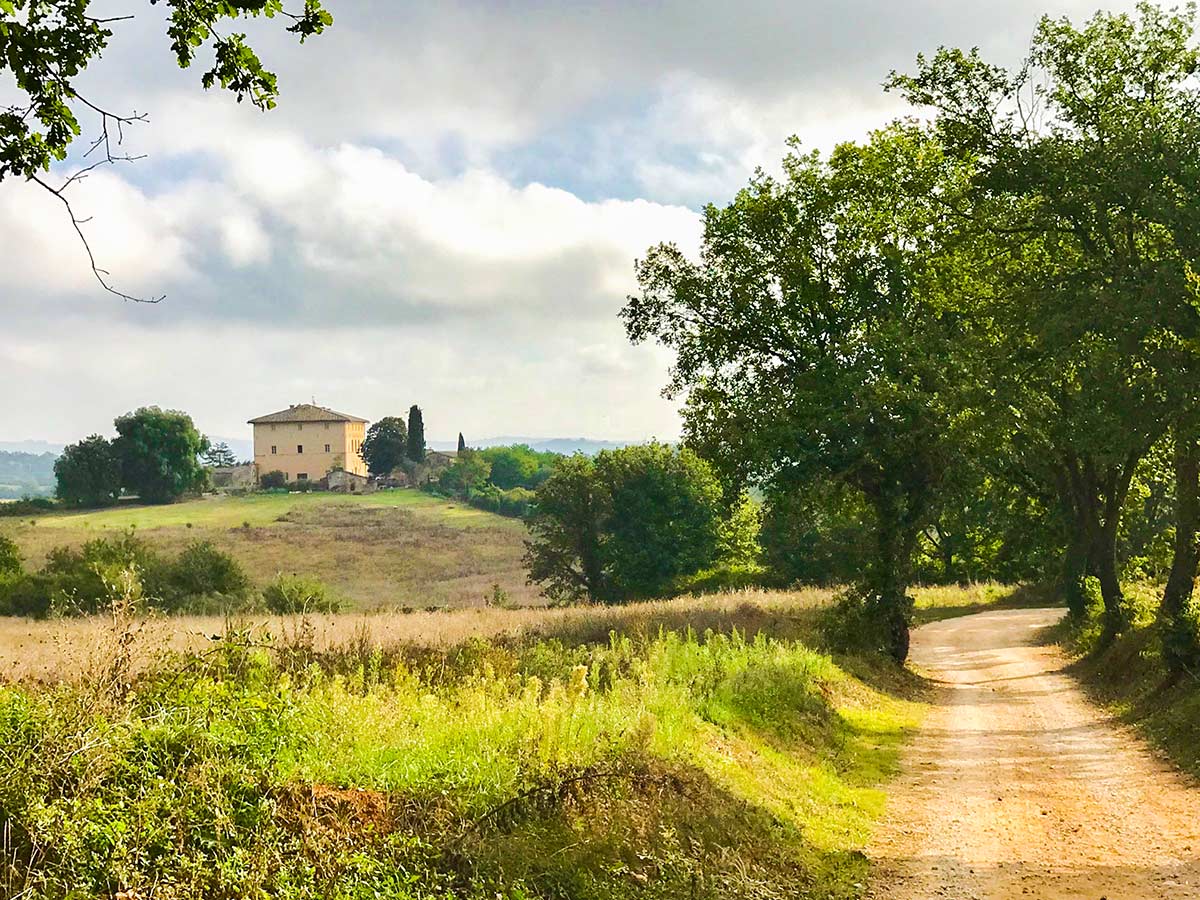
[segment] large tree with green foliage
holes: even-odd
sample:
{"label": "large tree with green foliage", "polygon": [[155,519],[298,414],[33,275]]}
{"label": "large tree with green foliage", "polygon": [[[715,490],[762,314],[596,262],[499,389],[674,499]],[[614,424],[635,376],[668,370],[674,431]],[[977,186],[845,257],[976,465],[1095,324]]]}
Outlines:
{"label": "large tree with green foliage", "polygon": [[371,424],[367,431],[360,450],[360,454],[366,463],[371,474],[379,476],[388,474],[403,463],[407,451],[408,429],[403,419],[389,415]]}
{"label": "large tree with green foliage", "polygon": [[[990,278],[992,297],[986,314],[999,324],[992,379],[999,408],[1015,409],[1013,442],[1031,470],[1055,486],[1072,531],[1062,570],[1076,612],[1083,603],[1082,576],[1098,577],[1105,605],[1104,635],[1113,638],[1127,623],[1116,560],[1121,514],[1140,461],[1169,426],[1188,427],[1192,421],[1200,372],[1196,352],[1200,326],[1191,274],[1195,269],[1200,207],[1200,97],[1196,86],[1197,56],[1192,44],[1194,10],[1168,12],[1143,2],[1135,15],[1100,13],[1080,28],[1063,19],[1042,19],[1025,63],[1013,72],[985,63],[976,51],[944,50],[918,61],[917,74],[892,78],[911,101],[936,111],[936,131],[946,149],[974,167],[971,189],[945,208],[958,224],[992,248],[977,257],[980,273]],[[1193,565],[1170,588],[1189,594],[1195,574]]]}
{"label": "large tree with green foliage", "polygon": [[[111,111],[102,100],[83,91],[84,73],[105,54],[119,26],[132,15],[111,15],[111,9],[94,0],[0,0],[0,74],[15,87],[15,99],[0,109],[0,181],[14,176],[38,183],[64,204],[86,249],[81,220],[71,213],[64,191],[95,166],[133,159],[120,146],[126,127],[146,119],[144,114]],[[205,90],[217,85],[265,110],[274,107],[278,94],[277,77],[265,67],[241,31],[228,27],[248,18],[282,18],[301,42],[333,23],[321,0],[305,0],[292,12],[279,0],[150,0],[151,7],[160,4],[168,9],[166,39],[179,67],[190,68],[200,51],[211,50],[211,62],[200,77]],[[52,163],[66,159],[72,144],[84,132],[84,119],[95,129],[82,169],[56,185],[46,178]],[[139,299],[113,290],[93,258],[93,272],[105,289],[131,300]]]}
{"label": "large tree with green foliage", "polygon": [[122,473],[120,461],[112,444],[101,435],[93,435],[77,443],[66,447],[55,462],[54,467],[57,485],[56,496],[67,505],[85,507],[98,507],[114,503],[120,496],[122,484]]}
{"label": "large tree with green foliage", "polygon": [[543,584],[547,595],[559,601],[619,602],[662,595],[680,578],[713,565],[721,551],[721,488],[713,469],[689,449],[677,450],[661,443],[602,451],[594,460],[580,455],[563,460],[536,493],[526,557],[531,581]]}
{"label": "large tree with green foliage", "polygon": [[208,449],[208,441],[196,428],[190,416],[182,412],[151,407],[145,407],[115,419],[114,424],[118,434],[112,446],[120,465],[124,489],[148,503],[166,503],[175,501],[185,494],[202,489],[206,482],[206,473],[198,458]]}
{"label": "large tree with green foliage", "polygon": [[685,396],[686,440],[714,457],[722,471],[763,485],[828,478],[841,481],[861,494],[872,515],[871,560],[861,593],[887,650],[899,661],[907,656],[910,603],[907,592],[914,549],[936,501],[939,483],[964,420],[955,410],[957,316],[940,303],[938,228],[941,211],[934,199],[958,189],[958,170],[917,127],[896,125],[863,146],[843,145],[826,161],[813,154],[787,156],[782,180],[759,173],[727,208],[707,207],[700,259],[692,260],[674,245],[655,246],[637,267],[641,295],[631,298],[622,315],[633,341],[655,339],[676,353],[668,393]]}

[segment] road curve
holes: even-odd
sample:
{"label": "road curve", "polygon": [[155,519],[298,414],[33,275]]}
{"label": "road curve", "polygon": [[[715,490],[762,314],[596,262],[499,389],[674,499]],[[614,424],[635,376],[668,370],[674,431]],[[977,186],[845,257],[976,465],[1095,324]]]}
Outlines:
{"label": "road curve", "polygon": [[1057,620],[1062,610],[1029,609],[988,612],[931,624],[914,632],[912,664],[940,683],[936,704],[906,753],[901,776],[893,786],[887,816],[868,852],[874,868],[867,896],[873,900],[1012,900],[1019,897],[1052,900],[1200,900],[1200,789],[1155,756],[1084,697],[1074,680],[1062,671],[1066,660],[1056,648],[1036,645],[1039,631]]}

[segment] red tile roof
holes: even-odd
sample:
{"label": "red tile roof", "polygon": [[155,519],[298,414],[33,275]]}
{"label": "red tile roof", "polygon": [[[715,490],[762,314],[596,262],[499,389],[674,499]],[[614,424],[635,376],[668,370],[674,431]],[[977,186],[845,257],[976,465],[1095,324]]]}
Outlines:
{"label": "red tile roof", "polygon": [[280,411],[249,420],[249,424],[328,422],[355,422],[364,423],[368,420],[311,404],[299,404]]}

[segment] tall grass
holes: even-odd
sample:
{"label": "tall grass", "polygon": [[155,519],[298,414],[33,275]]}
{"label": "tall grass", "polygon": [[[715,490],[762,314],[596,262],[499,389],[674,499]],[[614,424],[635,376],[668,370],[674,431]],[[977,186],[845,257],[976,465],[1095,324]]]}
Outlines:
{"label": "tall grass", "polygon": [[600,644],[527,637],[500,643],[477,638],[452,647],[381,646],[366,632],[336,650],[317,650],[310,631],[267,647],[244,631],[203,656],[182,656],[143,674],[127,694],[113,693],[100,704],[80,686],[41,691],[11,687],[0,690],[0,809],[7,824],[2,895],[28,897],[113,896],[120,892],[164,898],[321,897],[850,897],[866,875],[859,848],[882,801],[878,783],[892,770],[902,736],[919,719],[918,705],[868,686],[792,637],[665,629],[613,635]]}

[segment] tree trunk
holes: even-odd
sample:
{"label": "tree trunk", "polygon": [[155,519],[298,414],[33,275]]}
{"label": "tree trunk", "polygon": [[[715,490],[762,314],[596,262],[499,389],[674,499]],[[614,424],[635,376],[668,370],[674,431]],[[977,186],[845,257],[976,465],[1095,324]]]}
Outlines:
{"label": "tree trunk", "polygon": [[1064,471],[1076,517],[1087,539],[1089,567],[1099,580],[1104,606],[1100,647],[1108,645],[1127,625],[1124,599],[1118,574],[1116,543],[1119,518],[1137,464],[1143,453],[1132,450],[1121,464],[1110,464],[1100,471],[1093,458],[1082,458],[1069,454],[1064,458]]}
{"label": "tree trunk", "polygon": [[1065,599],[1070,616],[1077,621],[1082,621],[1087,617],[1089,602],[1086,580],[1089,573],[1089,543],[1087,526],[1076,503],[1065,468],[1058,473],[1057,488],[1068,531],[1059,574],[1059,589]]}
{"label": "tree trunk", "polygon": [[877,518],[876,555],[870,585],[878,611],[878,620],[882,629],[887,651],[894,661],[901,665],[906,661],[910,646],[909,622],[911,614],[911,601],[907,595],[912,553],[915,548],[916,530],[907,524],[908,517],[902,510],[903,503],[893,496],[874,497]]}
{"label": "tree trunk", "polygon": [[1100,643],[1101,648],[1107,646],[1123,631],[1127,624],[1124,600],[1119,578],[1116,556],[1116,541],[1115,528],[1101,528],[1098,539],[1093,548],[1093,567],[1099,582],[1104,605]]}
{"label": "tree trunk", "polygon": [[1192,598],[1200,555],[1197,533],[1200,528],[1200,449],[1194,436],[1177,427],[1175,432],[1174,465],[1176,480],[1176,513],[1174,553],[1158,616],[1158,622],[1164,662],[1171,676],[1178,676],[1200,656],[1195,625],[1188,616],[1189,606]]}

